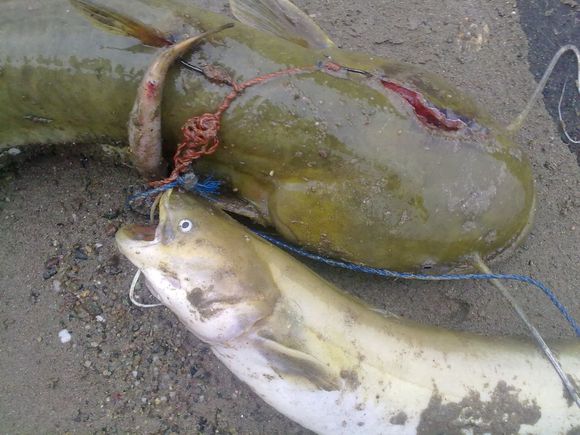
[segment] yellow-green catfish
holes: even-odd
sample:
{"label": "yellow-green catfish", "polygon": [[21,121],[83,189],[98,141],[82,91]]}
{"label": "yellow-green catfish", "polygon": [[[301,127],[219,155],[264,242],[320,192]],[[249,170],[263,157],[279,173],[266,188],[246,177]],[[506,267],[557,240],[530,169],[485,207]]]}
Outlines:
{"label": "yellow-green catfish", "polygon": [[[510,339],[491,338],[419,325],[380,313],[336,288],[290,256],[256,236],[222,212],[190,195],[169,191],[162,196],[160,203],[160,221],[157,227],[126,226],[116,236],[119,248],[143,273],[153,294],[176,315],[191,332],[210,345],[217,357],[264,400],[291,419],[316,432],[327,434],[449,434],[453,433],[534,434],[573,434],[580,428],[580,409],[569,398],[551,365],[532,343]],[[580,384],[580,341],[571,340],[553,345],[567,373],[576,384]]]}
{"label": "yellow-green catfish", "polygon": [[[239,195],[253,205],[261,221],[273,226],[288,240],[326,255],[373,266],[409,271],[425,270],[446,271],[470,264],[470,256],[477,253],[488,262],[517,245],[531,227],[535,193],[530,165],[521,149],[514,144],[510,135],[467,97],[434,75],[403,63],[337,49],[329,38],[304,14],[286,0],[230,0],[234,14],[250,26],[240,23],[202,41],[186,59],[194,65],[217,67],[239,82],[290,67],[315,68],[310,72],[285,76],[247,89],[224,114],[220,133],[221,145],[214,155],[202,158],[195,171],[224,179]],[[161,46],[223,26],[232,20],[193,7],[188,0],[104,0],[94,3],[83,0],[3,0],[0,18],[0,141],[0,151],[25,144],[106,140],[127,141],[126,125],[140,81]],[[164,143],[171,146],[178,142],[182,124],[192,116],[215,111],[231,89],[183,68],[174,68],[168,77],[162,110]],[[341,68],[334,70],[323,65],[329,62]]]}

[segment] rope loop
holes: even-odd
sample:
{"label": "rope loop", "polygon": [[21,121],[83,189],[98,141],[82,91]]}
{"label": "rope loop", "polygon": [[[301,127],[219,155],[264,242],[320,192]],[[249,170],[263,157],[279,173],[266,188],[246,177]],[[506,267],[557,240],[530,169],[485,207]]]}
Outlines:
{"label": "rope loop", "polygon": [[197,150],[197,152],[191,154],[210,154],[215,151],[219,145],[218,133],[220,126],[220,120],[218,116],[214,114],[207,113],[200,116],[189,119],[182,128],[185,147],[187,150],[192,149]]}

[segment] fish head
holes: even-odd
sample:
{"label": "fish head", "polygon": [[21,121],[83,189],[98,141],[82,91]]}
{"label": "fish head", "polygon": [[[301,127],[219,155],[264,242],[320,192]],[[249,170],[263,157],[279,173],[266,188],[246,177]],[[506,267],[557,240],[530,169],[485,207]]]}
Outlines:
{"label": "fish head", "polygon": [[272,313],[279,294],[267,264],[256,251],[255,242],[246,229],[228,216],[205,201],[188,194],[170,190],[163,194],[160,201],[159,222],[156,228],[139,225],[127,225],[117,232],[116,239],[119,249],[145,275],[150,291],[159,301],[174,312],[190,331],[209,344],[224,344],[245,334],[259,321]]}

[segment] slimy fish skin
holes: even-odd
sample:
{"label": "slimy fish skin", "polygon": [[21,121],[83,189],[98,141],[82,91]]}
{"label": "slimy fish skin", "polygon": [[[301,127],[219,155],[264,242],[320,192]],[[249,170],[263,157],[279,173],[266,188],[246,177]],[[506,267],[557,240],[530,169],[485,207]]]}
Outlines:
{"label": "slimy fish skin", "polygon": [[[171,191],[164,193],[160,202],[160,221],[157,227],[128,226],[121,229],[116,237],[120,251],[142,271],[153,294],[178,317],[188,330],[210,345],[215,355],[240,379],[246,383],[264,400],[283,414],[307,428],[322,434],[376,434],[493,433],[552,434],[575,433],[580,426],[580,410],[569,398],[552,366],[532,343],[515,339],[486,337],[415,324],[375,310],[324,280],[295,259],[261,239],[218,209],[190,195]],[[580,341],[552,343],[567,373],[577,385],[580,381]]]}
{"label": "slimy fish skin", "polygon": [[[511,252],[529,231],[533,220],[535,192],[530,163],[505,129],[464,95],[440,78],[411,65],[338,49],[308,17],[281,0],[269,1],[232,1],[233,11],[248,24],[278,33],[278,37],[240,23],[207,39],[185,59],[192,64],[217,66],[239,82],[291,67],[310,68],[329,60],[348,69],[333,73],[322,69],[272,80],[246,90],[223,115],[219,151],[195,164],[195,172],[220,178],[256,209],[261,221],[276,228],[287,240],[325,255],[367,265],[402,271],[449,271],[468,267],[473,253],[489,262]],[[99,2],[53,0],[3,1],[0,28],[0,72],[0,152],[21,145],[115,141],[127,141],[127,123],[141,78],[159,51],[154,45],[183,39],[230,23],[231,19],[192,7],[188,0],[106,0]],[[228,86],[214,84],[201,75],[177,67],[172,69],[166,83],[162,110],[164,142],[168,161],[179,138],[181,126],[191,117],[214,112],[229,91]],[[116,12],[117,23],[129,16],[158,30],[147,32],[132,28],[140,40],[104,31],[82,15],[71,3],[106,7]],[[293,19],[280,24],[280,13]]]}

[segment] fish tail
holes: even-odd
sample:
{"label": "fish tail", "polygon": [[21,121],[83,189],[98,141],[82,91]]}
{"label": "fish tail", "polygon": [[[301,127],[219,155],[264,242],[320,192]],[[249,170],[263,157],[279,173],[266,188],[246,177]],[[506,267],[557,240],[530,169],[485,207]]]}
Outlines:
{"label": "fish tail", "polygon": [[172,45],[172,41],[170,37],[159,30],[142,22],[114,10],[87,0],[70,0],[71,4],[84,16],[97,27],[114,34],[136,38],[146,45],[156,47],[162,47]]}

